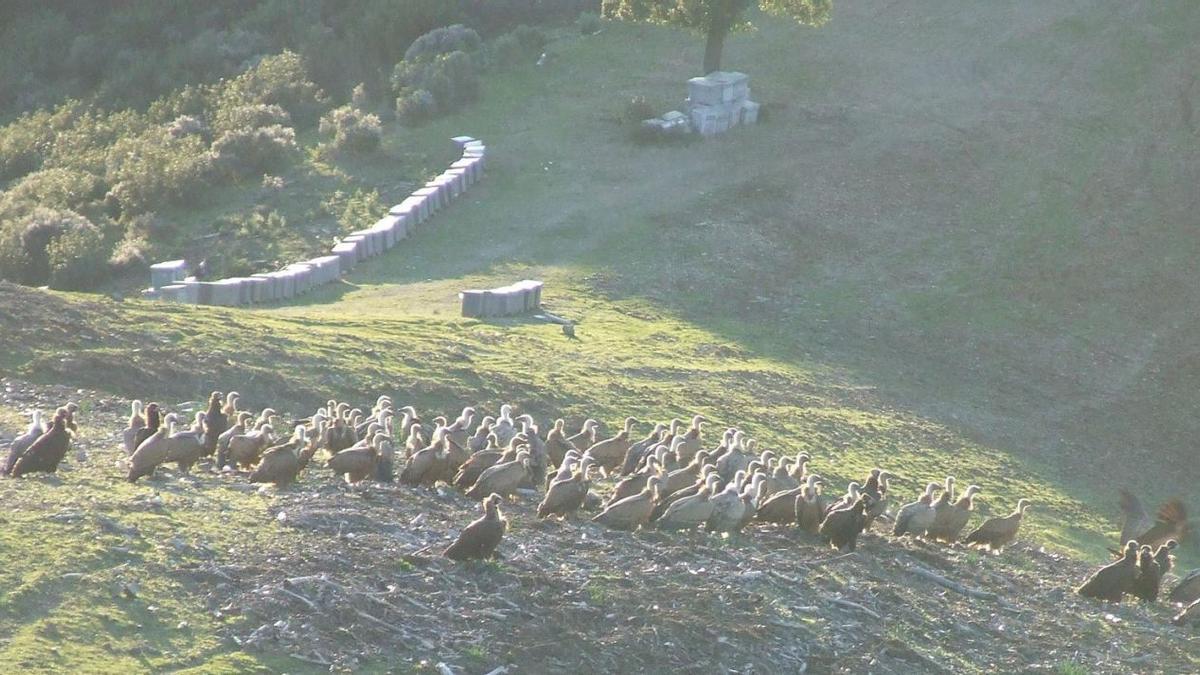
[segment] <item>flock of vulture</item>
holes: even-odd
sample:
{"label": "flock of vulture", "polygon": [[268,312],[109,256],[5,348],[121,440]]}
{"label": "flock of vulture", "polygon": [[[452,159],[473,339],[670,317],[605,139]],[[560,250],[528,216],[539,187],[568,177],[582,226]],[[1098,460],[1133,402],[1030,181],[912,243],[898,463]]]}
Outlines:
{"label": "flock of vulture", "polygon": [[[249,481],[287,488],[322,450],[325,467],[354,486],[366,480],[431,486],[444,481],[482,503],[483,515],[465,527],[443,555],[454,560],[495,558],[508,524],[499,509],[506,496],[545,490],[537,511],[538,518],[568,518],[586,505],[600,510],[591,520],[613,529],[698,530],[734,534],[755,523],[792,525],[842,551],[854,551],[858,537],[878,520],[891,520],[891,534],[950,544],[957,542],[997,552],[1014,540],[1031,501],[1021,498],[1012,514],[986,519],[964,536],[980,486],[970,485],[956,496],[954,478],[928,483],[918,498],[891,511],[893,473],[873,468],[862,483],[850,482],[845,493],[825,494],[823,477],[809,470],[810,455],[781,456],[770,450],[758,451],[756,441],[737,428],[727,428],[715,448],[704,447],[704,416],[655,424],[647,436],[635,439],[633,417],[611,438],[597,438],[598,423],[590,419],[573,435],[558,418],[544,436],[533,418],[503,405],[495,418],[467,406],[453,421],[439,416],[426,423],[411,406],[397,408],[388,396],[380,396],[369,412],[332,400],[310,417],[292,423],[290,436],[276,433],[286,428],[276,411],[268,407],[256,415],[238,408],[239,394],[212,392],[205,411],[197,412],[187,428],[158,404],[134,401],[124,439],[131,483],[153,474],[159,466],[174,464],[183,474],[208,457],[215,472],[248,472]],[[1134,495],[1122,491],[1121,506],[1127,516],[1117,560],[1097,571],[1077,591],[1080,595],[1118,603],[1126,593],[1150,602],[1158,600],[1160,582],[1172,566],[1171,552],[1188,529],[1183,504],[1172,499],[1151,516]],[[70,404],[58,409],[48,427],[37,411],[28,430],[13,440],[1,472],[14,477],[36,472],[54,472],[69,450],[78,406]],[[1200,569],[1187,574],[1170,594],[1170,601],[1186,605],[1176,623],[1200,622]],[[603,503],[592,490],[593,471],[619,479]]]}

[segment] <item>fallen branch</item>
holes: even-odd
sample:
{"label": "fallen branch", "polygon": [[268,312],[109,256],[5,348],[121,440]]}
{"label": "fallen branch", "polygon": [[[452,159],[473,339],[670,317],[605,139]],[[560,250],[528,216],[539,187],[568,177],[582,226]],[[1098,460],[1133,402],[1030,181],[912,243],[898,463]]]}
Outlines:
{"label": "fallen branch", "polygon": [[863,612],[869,616],[878,620],[882,620],[881,615],[874,611],[858,603],[857,603],[839,598],[834,598],[832,601],[833,604]]}
{"label": "fallen branch", "polygon": [[965,596],[988,601],[998,601],[999,597],[994,593],[970,588],[915,564],[911,564],[908,568],[910,572],[926,580]]}
{"label": "fallen branch", "polygon": [[319,609],[313,601],[298,593],[292,591],[282,586],[280,586],[277,590],[288,596],[301,601],[307,605],[314,612],[319,611]]}
{"label": "fallen branch", "polygon": [[327,667],[332,665],[331,662],[321,658],[306,657],[299,654],[289,653],[288,656],[301,661],[313,664]]}
{"label": "fallen branch", "polygon": [[433,649],[435,645],[430,641],[419,636],[415,636],[402,627],[390,623],[356,608],[351,608],[354,613],[363,618],[385,627],[392,631],[408,638],[413,638],[420,642],[425,649]]}

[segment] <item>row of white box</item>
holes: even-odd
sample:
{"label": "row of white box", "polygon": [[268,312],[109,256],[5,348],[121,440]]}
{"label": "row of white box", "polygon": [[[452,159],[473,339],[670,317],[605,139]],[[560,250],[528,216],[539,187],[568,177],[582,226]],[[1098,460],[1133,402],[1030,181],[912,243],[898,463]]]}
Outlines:
{"label": "row of white box", "polygon": [[368,228],[351,233],[334,245],[329,255],[289,265],[280,271],[208,282],[181,278],[187,272],[185,261],[169,261],[151,266],[153,287],[143,292],[143,296],[167,301],[224,306],[237,306],[285,300],[305,293],[313,287],[334,281],[361,261],[385,252],[407,237],[412,230],[463,193],[482,178],[487,150],[482,142],[470,137],[462,136],[452,139],[462,151],[462,156],[444,172],[390,210],[387,215]]}
{"label": "row of white box", "polygon": [[465,290],[460,293],[462,304],[462,316],[482,318],[520,315],[540,308],[543,282],[536,280],[524,280],[507,286],[485,290]]}

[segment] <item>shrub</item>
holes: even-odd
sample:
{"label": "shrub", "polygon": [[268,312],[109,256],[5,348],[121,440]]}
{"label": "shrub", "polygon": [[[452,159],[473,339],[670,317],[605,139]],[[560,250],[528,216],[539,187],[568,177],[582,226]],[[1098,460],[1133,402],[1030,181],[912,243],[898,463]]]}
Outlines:
{"label": "shrub", "polygon": [[223,110],[251,104],[277,105],[289,113],[298,126],[306,127],[315,122],[326,103],[323,93],[308,77],[303,59],[294,52],[286,51],[279,54],[265,57],[257,64],[230,82],[219,96],[218,108]]}
{"label": "shrub", "polygon": [[48,111],[37,111],[23,116],[0,130],[0,183],[38,169],[41,165],[55,132],[50,123],[51,115]]}
{"label": "shrub", "polygon": [[9,221],[4,237],[5,260],[0,268],[4,277],[29,285],[42,285],[49,279],[51,271],[48,249],[55,240],[66,233],[81,229],[96,229],[85,217],[73,211],[36,207],[19,220]]}
{"label": "shrub", "polygon": [[533,62],[548,40],[545,35],[538,29],[522,25],[510,32],[500,36],[493,43],[491,47],[491,61],[493,65],[502,68],[509,68],[522,63]]}
{"label": "shrub", "polygon": [[115,247],[108,260],[108,266],[115,273],[122,274],[134,271],[147,269],[151,263],[151,246],[146,236],[133,227],[126,231],[124,238]]}
{"label": "shrub", "polygon": [[121,139],[109,149],[106,177],[111,186],[109,196],[126,216],[157,210],[166,205],[184,203],[189,196],[203,190],[212,178],[213,160],[202,138],[196,135],[173,138],[164,129],[158,128],[136,137]]}
{"label": "shrub", "polygon": [[104,278],[107,274],[106,264],[109,257],[109,251],[105,246],[103,234],[100,229],[90,224],[80,226],[67,230],[49,243],[46,249],[49,268],[49,285],[58,289],[81,290],[86,289]]}
{"label": "shrub", "polygon": [[218,109],[214,116],[214,126],[218,134],[227,131],[247,129],[253,129],[275,125],[290,126],[291,116],[284,108],[276,104],[253,103]]}
{"label": "shrub", "polygon": [[431,60],[438,56],[456,51],[474,53],[478,51],[482,45],[482,40],[477,32],[460,24],[435,29],[417,38],[404,53],[404,61],[413,62],[424,60]]}
{"label": "shrub", "polygon": [[190,135],[205,135],[209,130],[202,120],[194,116],[188,115],[181,115],[167,125],[167,131],[170,136],[174,138],[180,138]]}
{"label": "shrub", "polygon": [[47,168],[27,174],[7,190],[0,199],[7,206],[1,210],[9,211],[9,205],[24,203],[58,208],[75,209],[103,197],[104,185],[100,177],[86,172],[67,168]]}
{"label": "shrub", "polygon": [[436,113],[445,114],[475,100],[479,92],[479,75],[475,62],[465,52],[455,51],[438,56],[431,60],[403,61],[397,64],[393,72],[392,81],[397,94],[402,96],[405,92],[424,89],[432,96]]}
{"label": "shrub", "polygon": [[396,100],[396,114],[401,123],[410,126],[414,126],[430,119],[437,113],[436,103],[433,96],[427,89],[405,89]]}
{"label": "shrub", "polygon": [[353,194],[349,195],[341,191],[337,191],[321,203],[322,210],[327,214],[336,218],[343,233],[347,233],[368,227],[386,213],[386,208],[383,204],[377,191],[373,190],[367,191],[358,188]]}
{"label": "shrub", "polygon": [[283,168],[300,154],[296,142],[294,129],[273,124],[267,127],[226,131],[212,145],[212,157],[215,168],[226,175],[235,178],[254,176]]}
{"label": "shrub", "polygon": [[361,153],[371,152],[377,149],[380,143],[382,132],[381,120],[375,115],[365,113],[349,106],[344,106],[331,111],[320,120],[319,131],[322,135],[331,138],[331,146],[334,150]]}
{"label": "shrub", "polygon": [[364,110],[367,106],[369,102],[365,84],[361,82],[353,88],[351,95],[351,104],[355,109]]}
{"label": "shrub", "polygon": [[602,26],[601,18],[598,14],[590,12],[585,12],[578,17],[576,21],[576,25],[582,35],[588,36],[596,34],[601,30]]}
{"label": "shrub", "polygon": [[518,26],[512,31],[512,35],[517,38],[521,45],[528,53],[535,54],[540,53],[549,40],[542,30],[528,25],[523,24]]}

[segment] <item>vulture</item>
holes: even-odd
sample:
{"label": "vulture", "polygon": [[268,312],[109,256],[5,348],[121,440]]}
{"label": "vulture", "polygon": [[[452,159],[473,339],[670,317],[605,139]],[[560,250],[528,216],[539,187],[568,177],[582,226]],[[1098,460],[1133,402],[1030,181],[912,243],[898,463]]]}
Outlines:
{"label": "vulture", "polygon": [[1090,576],[1076,591],[1079,595],[1109,602],[1119,603],[1124,593],[1131,591],[1138,574],[1138,544],[1134,539],[1126,543],[1124,554],[1122,558],[1103,567]]}
{"label": "vulture", "polygon": [[548,458],[551,466],[557,467],[561,466],[568,452],[572,450],[578,450],[575,446],[568,441],[564,431],[565,423],[563,419],[560,418],[555,420],[552,428],[548,433],[545,441]]}
{"label": "vulture", "polygon": [[708,421],[701,415],[697,415],[693,417],[691,425],[688,429],[682,436],[680,443],[676,444],[674,448],[674,452],[676,456],[676,461],[680,464],[685,464],[691,461],[695,455],[699,452],[702,446],[702,427]]}
{"label": "vulture", "polygon": [[328,431],[327,448],[333,456],[342,451],[355,445],[358,439],[353,429],[341,415],[334,415],[332,427]]}
{"label": "vulture", "polygon": [[821,480],[819,475],[811,474],[806,478],[806,482],[802,489],[802,493],[795,498],[794,506],[795,520],[801,530],[810,534],[817,534],[824,515],[821,503],[820,494],[818,486]]}
{"label": "vulture", "polygon": [[[205,416],[205,423],[203,441],[205,455],[212,455],[216,452],[219,436],[229,428],[229,421],[224,409],[221,393],[213,391],[210,396]],[[231,392],[234,401],[236,401],[236,392]],[[220,457],[217,464],[221,466]]]}
{"label": "vulture", "polygon": [[483,495],[494,494],[505,496],[512,494],[521,484],[527,476],[529,464],[529,453],[525,450],[520,450],[513,461],[499,463],[483,471],[474,485],[466,492],[466,496],[477,499]]}
{"label": "vulture", "polygon": [[796,488],[777,492],[767,497],[765,501],[759,504],[755,518],[761,522],[781,524],[790,524],[796,522],[796,504],[802,497],[806,484]]}
{"label": "vulture", "polygon": [[893,532],[893,536],[901,536],[905,534],[921,537],[925,536],[929,528],[935,523],[936,513],[933,503],[933,492],[940,487],[936,482],[928,482],[925,491],[917,501],[905,505],[897,512]]}
{"label": "vulture", "polygon": [[134,432],[133,443],[133,449],[135,452],[139,446],[148,438],[159,429],[162,421],[162,416],[160,407],[158,403],[152,402],[145,407],[145,423]]}
{"label": "vulture", "polygon": [[600,513],[591,520],[613,529],[632,531],[646,525],[650,519],[662,480],[659,476],[651,476],[642,491],[637,494],[618,501],[608,506]]}
{"label": "vulture", "polygon": [[711,498],[718,492],[721,482],[720,476],[714,473],[709,475],[704,485],[694,494],[675,500],[669,505],[656,522],[658,529],[670,530],[693,529],[706,523],[714,511],[714,505]]}
{"label": "vulture", "polygon": [[[261,460],[249,478],[249,483],[268,483],[273,484],[279,489],[285,488],[293,482],[302,468],[300,456],[305,443],[289,443],[274,447],[263,453]],[[306,428],[300,425],[297,429],[298,436],[303,440]]]}
{"label": "vulture", "polygon": [[70,415],[61,407],[56,414],[50,429],[38,437],[16,460],[11,470],[11,476],[16,477],[35,472],[54,473],[70,447],[71,433],[66,427]]}
{"label": "vulture", "polygon": [[947,509],[937,512],[933,526],[928,530],[928,536],[933,540],[949,543],[955,543],[968,521],[973,507],[973,497],[982,490],[978,485],[969,485],[966,491],[960,496],[958,500],[950,504]]}
{"label": "vulture", "polygon": [[240,466],[247,471],[258,462],[261,455],[273,440],[273,427],[269,424],[265,424],[258,429],[242,434],[231,437],[228,446],[228,453],[225,464],[218,464],[218,469],[224,469],[227,465]]}
{"label": "vulture", "polygon": [[833,510],[847,507],[852,505],[856,502],[861,493],[861,485],[856,481],[851,481],[848,485],[847,492],[836,500],[825,505],[825,510],[823,515],[827,514]]}
{"label": "vulture", "polygon": [[856,547],[857,539],[865,527],[866,519],[866,512],[870,504],[870,497],[861,494],[852,505],[836,509],[827,514],[818,531],[820,535],[833,547],[843,552],[853,552]]}
{"label": "vulture", "polygon": [[662,424],[658,422],[648,436],[630,446],[622,462],[618,475],[627,476],[636,472],[650,452],[658,445],[667,428]]}
{"label": "vulture", "polygon": [[485,416],[473,435],[468,439],[467,446],[469,450],[473,453],[482,451],[487,447],[489,436],[491,436],[491,427],[496,418],[489,416]]}
{"label": "vulture", "polygon": [[565,439],[569,447],[573,447],[582,450],[590,447],[596,443],[595,438],[598,425],[597,421],[589,418],[585,420],[579,433]]}
{"label": "vulture", "polygon": [[469,447],[470,435],[470,430],[475,417],[475,409],[469,406],[464,408],[459,417],[451,424],[447,427],[446,432],[454,441],[458,445],[462,447]]}
{"label": "vulture", "polygon": [[516,434],[516,429],[511,414],[511,405],[505,404],[501,406],[499,417],[493,425],[493,432],[497,436],[500,446],[507,446]]}
{"label": "vulture", "polygon": [[565,479],[556,480],[552,482],[537,510],[537,518],[544,519],[552,515],[557,515],[565,518],[582,506],[584,502],[591,484],[589,474],[593,464],[592,458],[586,456],[574,470],[571,476]]}
{"label": "vulture", "polygon": [[363,445],[356,445],[341,451],[334,455],[328,460],[326,465],[335,475],[344,477],[348,483],[357,484],[368,478],[376,475],[376,467],[379,457],[378,449],[369,442]]}
{"label": "vulture", "polygon": [[177,432],[172,431],[167,438],[167,455],[164,459],[164,463],[175,462],[180,473],[187,473],[190,469],[203,455],[205,450],[203,441],[204,437],[203,431],[206,412],[197,412],[193,426],[188,430]]}
{"label": "vulture", "polygon": [[146,420],[143,414],[144,403],[140,400],[134,400],[131,404],[131,412],[128,423],[127,428],[123,430],[123,438],[125,450],[127,455],[131,455],[136,448],[135,439],[138,431],[146,426]]}
{"label": "vulture", "polygon": [[230,440],[235,436],[243,434],[247,431],[247,425],[251,423],[253,416],[247,412],[241,412],[237,414],[236,423],[232,425],[223,433],[218,438],[217,444],[216,465],[218,469],[222,467],[222,462],[228,462],[228,452]]}
{"label": "vulture", "polygon": [[78,430],[75,420],[75,414],[79,412],[80,408],[79,405],[73,402],[69,402],[59,411],[65,411],[65,427],[72,432],[77,432]]}
{"label": "vulture", "polygon": [[13,439],[10,445],[10,449],[1,473],[7,475],[11,473],[16,463],[35,441],[39,439],[47,430],[43,424],[42,416],[40,410],[33,410],[31,422],[25,433]]}
{"label": "vulture", "polygon": [[593,456],[598,466],[606,472],[613,472],[620,466],[631,444],[629,440],[634,424],[638,421],[634,418],[630,417],[625,419],[624,426],[615,436],[597,442],[588,448],[587,453]]}
{"label": "vulture", "polygon": [[[709,467],[707,451],[701,451],[688,465],[669,472],[666,477],[662,490],[664,496],[668,496],[695,483],[696,478],[705,472],[705,467]],[[670,458],[673,454],[668,451],[665,456]],[[714,466],[707,471],[716,471]]]}
{"label": "vulture", "polygon": [[964,544],[987,548],[994,552],[998,552],[1015,539],[1022,519],[1031,504],[1030,500],[1022,498],[1018,502],[1016,509],[1009,516],[991,518],[987,519],[964,539]]}
{"label": "vulture", "polygon": [[472,522],[461,531],[457,539],[443,552],[443,556],[457,561],[490,559],[499,557],[496,550],[506,530],[507,522],[500,513],[499,506],[502,499],[500,495],[492,494],[482,501],[484,515]]}
{"label": "vulture", "polygon": [[448,442],[444,441],[431,445],[416,452],[408,459],[399,476],[400,482],[406,485],[416,486],[423,485],[433,485],[442,476],[444,464],[448,454],[446,446]]}
{"label": "vulture", "polygon": [[166,426],[158,424],[156,430],[138,446],[130,459],[130,467],[127,477],[128,482],[136,482],[139,478],[152,475],[159,464],[165,460],[170,447],[167,438],[169,433],[173,433],[173,427],[177,418],[173,413],[166,416]]}
{"label": "vulture", "polygon": [[1178,547],[1178,542],[1172,539],[1161,545],[1155,553],[1155,560],[1159,565],[1162,575],[1165,575],[1173,568],[1172,551]]}
{"label": "vulture", "polygon": [[322,417],[316,420],[314,432],[309,438],[307,446],[298,452],[299,467],[298,472],[305,469],[326,438],[326,420]]}
{"label": "vulture", "polygon": [[1143,601],[1153,603],[1157,601],[1163,572],[1155,558],[1153,550],[1150,546],[1142,545],[1139,550],[1138,567],[1137,575],[1131,586],[1130,592],[1136,597]]}
{"label": "vulture", "polygon": [[744,529],[755,517],[757,513],[757,506],[762,500],[765,488],[763,477],[761,474],[756,474],[745,486],[742,491],[741,495],[744,506],[744,510],[741,523],[739,524],[738,531]]}
{"label": "vulture", "polygon": [[[375,434],[375,446],[378,452],[379,457],[376,467],[376,473],[375,480],[381,483],[393,483],[395,479],[394,468],[394,447],[387,432]],[[446,442],[451,442],[448,438]]]}
{"label": "vulture", "polygon": [[1174,588],[1169,595],[1170,602],[1175,603],[1190,604],[1200,599],[1200,567],[1187,573]]}
{"label": "vulture", "polygon": [[746,520],[743,515],[748,507],[743,500],[743,494],[736,483],[729,483],[724,490],[715,495],[709,500],[711,505],[711,513],[706,524],[706,529],[710,532],[733,533],[741,530]]}
{"label": "vulture", "polygon": [[614,503],[625,498],[636,494],[642,490],[651,476],[661,476],[658,459],[651,455],[641,471],[624,478],[615,486],[608,503]]}
{"label": "vulture", "polygon": [[459,467],[451,482],[454,487],[465,490],[475,484],[482,472],[500,461],[504,452],[498,449],[478,451]]}
{"label": "vulture", "polygon": [[887,509],[889,481],[893,476],[888,472],[875,468],[871,472],[861,491],[870,498],[870,505],[867,511],[864,530],[869,530],[875,519],[884,514]]}
{"label": "vulture", "polygon": [[1174,498],[1162,504],[1153,518],[1146,510],[1141,501],[1133,494],[1123,488],[1120,492],[1120,507],[1124,515],[1124,522],[1121,534],[1121,544],[1133,539],[1153,548],[1165,543],[1168,539],[1182,540],[1187,530],[1187,519],[1186,510],[1181,500]]}

